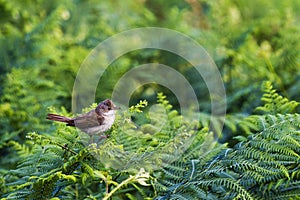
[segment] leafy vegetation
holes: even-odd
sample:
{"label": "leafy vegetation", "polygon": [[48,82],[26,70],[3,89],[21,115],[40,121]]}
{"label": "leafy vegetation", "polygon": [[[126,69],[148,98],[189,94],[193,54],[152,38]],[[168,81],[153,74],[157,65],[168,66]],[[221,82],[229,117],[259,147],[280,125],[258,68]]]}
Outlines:
{"label": "leafy vegetation", "polygon": [[[227,148],[219,152],[208,160],[208,154],[203,158],[203,153],[189,159],[185,162],[179,159],[178,164],[174,164],[165,168],[166,176],[160,181],[164,183],[165,188],[161,187],[164,194],[156,199],[260,199],[287,199],[298,198],[300,193],[299,166],[300,146],[298,129],[300,121],[299,114],[294,114],[286,113],[286,110],[293,110],[296,102],[288,101],[273,90],[271,85],[267,82],[264,89],[266,93],[262,99],[265,101],[264,110],[265,113],[261,115],[252,115],[244,120],[251,121],[256,130],[246,138],[238,138],[242,141],[232,148]],[[282,112],[273,113],[280,110]],[[178,165],[181,167],[175,168]]]}
{"label": "leafy vegetation", "polygon": [[[0,199],[195,199],[300,199],[300,139],[299,130],[300,46],[299,12],[300,2],[291,0],[279,2],[275,0],[265,1],[176,0],[171,2],[158,0],[134,1],[130,0],[101,2],[96,0],[78,1],[50,1],[34,0],[30,1],[0,0],[0,136]],[[132,107],[118,111],[114,125],[106,134],[108,138],[97,145],[87,145],[89,139],[77,129],[57,123],[51,123],[45,119],[48,112],[71,116],[72,91],[78,69],[91,50],[108,37],[129,29],[148,26],[168,28],[179,31],[196,40],[210,54],[217,65],[225,84],[227,99],[227,113],[223,129],[214,134],[209,128],[211,124],[219,124],[223,122],[220,116],[210,117],[210,99],[209,92],[203,80],[192,66],[183,59],[169,52],[151,49],[136,50],[120,57],[107,68],[99,82],[95,102],[110,98],[115,85],[122,75],[136,66],[147,63],[161,63],[171,66],[186,78],[194,89],[200,104],[200,120],[190,120],[181,115],[179,102],[169,89],[156,84],[148,84],[136,89],[130,101]],[[94,104],[82,111],[93,109]]]}

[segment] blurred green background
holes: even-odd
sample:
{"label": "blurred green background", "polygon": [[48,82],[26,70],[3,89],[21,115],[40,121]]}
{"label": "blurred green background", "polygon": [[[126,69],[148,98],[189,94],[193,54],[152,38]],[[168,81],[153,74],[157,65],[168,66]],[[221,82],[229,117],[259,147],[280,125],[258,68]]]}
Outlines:
{"label": "blurred green background", "polygon": [[[113,35],[129,29],[140,27],[164,27],[179,31],[189,36],[201,44],[210,54],[219,68],[226,88],[227,98],[227,114],[246,116],[252,114],[254,108],[260,104],[260,98],[262,94],[260,87],[263,81],[270,80],[281,94],[293,100],[300,101],[300,61],[300,1],[292,0],[281,1],[277,0],[262,1],[258,0],[249,1],[219,0],[175,0],[171,1],[157,0],[114,0],[110,1],[88,0],[55,0],[51,1],[39,0],[0,0],[0,132],[1,136],[0,145],[0,152],[2,156],[1,165],[5,168],[12,168],[15,164],[13,154],[6,143],[10,140],[16,140],[22,144],[27,132],[34,131],[42,133],[51,133],[51,123],[45,120],[48,107],[52,106],[58,109],[64,107],[67,111],[71,111],[72,90],[77,71],[89,52],[102,41]],[[111,96],[115,82],[126,72],[135,66],[146,63],[162,63],[173,67],[186,77],[193,87],[201,103],[201,111],[210,112],[210,99],[205,83],[199,80],[199,74],[195,73],[195,69],[184,60],[168,52],[148,49],[131,52],[123,56],[114,62],[105,72],[99,83],[101,94],[97,93],[96,103]],[[171,104],[178,108],[178,103],[174,95],[168,89],[158,85],[150,84],[137,89],[131,100],[133,104],[142,99],[147,99],[150,103],[155,101],[156,93],[162,91],[167,95]],[[227,142],[227,136],[222,142]]]}

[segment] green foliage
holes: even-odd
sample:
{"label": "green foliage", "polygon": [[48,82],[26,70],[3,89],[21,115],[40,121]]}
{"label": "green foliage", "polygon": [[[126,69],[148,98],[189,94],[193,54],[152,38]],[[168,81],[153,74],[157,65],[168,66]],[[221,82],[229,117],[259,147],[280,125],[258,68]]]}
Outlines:
{"label": "green foliage", "polygon": [[207,132],[206,128],[199,132],[199,122],[189,122],[182,118],[176,110],[171,110],[171,106],[166,99],[166,96],[160,93],[157,100],[158,104],[155,109],[155,117],[152,115],[151,110],[147,113],[141,112],[140,107],[144,107],[146,102],[142,101],[137,105],[128,109],[132,112],[134,107],[140,119],[143,118],[143,124],[139,125],[130,120],[131,115],[135,116],[135,112],[129,115],[129,110],[121,114],[123,115],[117,117],[115,127],[116,129],[111,132],[108,140],[102,145],[97,148],[99,149],[94,149],[95,157],[104,162],[107,168],[108,167],[116,168],[121,171],[138,171],[141,167],[150,172],[154,169],[160,168],[163,163],[172,161],[179,155],[186,152],[192,142],[202,143]]}
{"label": "green foliage", "polygon": [[[27,198],[34,199],[58,197],[63,199],[68,198],[76,198],[81,199],[89,197],[108,199],[112,196],[117,199],[133,194],[137,197],[140,196],[145,198],[153,196],[153,190],[151,191],[149,180],[154,184],[156,179],[149,174],[158,173],[162,166],[167,165],[178,159],[178,156],[185,155],[183,159],[188,159],[193,156],[213,148],[217,144],[213,140],[212,134],[207,134],[207,128],[200,129],[198,122],[186,122],[176,111],[171,110],[171,106],[161,92],[158,96],[158,103],[162,106],[161,115],[166,114],[166,122],[157,126],[158,121],[152,121],[148,124],[144,124],[138,129],[130,119],[134,113],[141,113],[141,109],[147,105],[147,101],[142,101],[117,117],[115,125],[111,131],[108,139],[97,147],[96,143],[85,147],[84,144],[86,139],[82,134],[78,134],[72,127],[67,127],[63,124],[59,124],[58,129],[53,135],[44,135],[32,132],[27,135],[28,145],[21,145],[16,142],[12,142],[12,146],[19,152],[22,157],[21,161],[15,170],[11,170],[4,178],[8,182],[6,194],[4,199],[12,199]],[[145,112],[145,118],[149,118],[151,115]],[[158,111],[155,115],[160,116]],[[209,136],[209,140],[204,138]]]}
{"label": "green foliage", "polygon": [[[256,133],[251,134],[248,138],[231,148],[218,144],[212,133],[207,132],[208,128],[201,128],[200,122],[188,122],[172,109],[165,95],[159,92],[157,100],[162,110],[157,109],[155,114],[160,120],[151,120],[138,128],[130,118],[135,113],[144,113],[144,118],[151,118],[151,113],[140,112],[148,102],[143,101],[120,114],[117,119],[108,139],[98,146],[94,143],[86,148],[83,144],[85,139],[73,129],[60,124],[56,133],[52,136],[33,133],[29,133],[27,137],[29,139],[27,145],[21,145],[16,142],[9,143],[19,152],[22,159],[16,170],[11,170],[9,174],[1,181],[6,184],[4,199],[17,199],[28,198],[32,199],[49,198],[73,198],[82,199],[86,198],[105,199],[112,197],[117,199],[130,198],[151,198],[157,193],[156,199],[285,199],[299,197],[300,191],[299,184],[300,180],[298,163],[300,158],[300,140],[298,128],[300,124],[300,115],[287,113],[273,115],[268,113],[263,115],[254,115],[248,118],[256,127]],[[286,101],[275,109],[290,105],[291,101]],[[163,118],[165,114],[166,119],[163,124],[158,124]],[[281,102],[283,98],[275,98],[275,102]],[[267,95],[270,91],[265,91]]]}
{"label": "green foliage", "polygon": [[[166,166],[163,170],[162,180],[158,184],[158,190],[161,195],[156,199],[286,199],[299,198],[300,192],[299,166],[300,152],[300,137],[298,129],[300,125],[300,116],[297,114],[289,114],[288,111],[292,111],[298,103],[279,96],[272,88],[271,84],[267,82],[263,88],[265,93],[262,98],[265,102],[264,108],[269,108],[264,110],[268,114],[260,115],[252,115],[246,120],[251,121],[249,128],[255,127],[256,131],[245,138],[233,148],[228,148],[216,153],[213,157],[205,155],[206,160],[203,163],[203,154],[196,155],[195,157]],[[284,114],[277,113],[273,115],[274,111],[280,111]],[[270,103],[273,107],[269,107]]]}
{"label": "green foliage", "polygon": [[281,92],[288,92],[293,99],[298,99],[295,88],[291,93],[291,86],[298,83],[299,79],[299,38],[299,26],[297,20],[299,13],[294,11],[300,8],[299,2],[291,1],[279,2],[275,0],[264,2],[258,0],[252,1],[228,1],[203,1],[210,5],[210,11],[208,15],[210,27],[201,41],[204,46],[214,45],[212,54],[223,72],[223,78],[227,85],[228,106],[231,112],[250,112],[260,104],[256,96],[260,96],[259,89],[261,82],[267,79],[274,83],[279,88]]}
{"label": "green foliage", "polygon": [[295,108],[299,105],[299,103],[295,101],[290,101],[286,98],[283,97],[276,93],[276,90],[273,89],[271,82],[264,82],[262,90],[264,91],[264,94],[261,100],[265,102],[264,107],[259,107],[256,109],[265,112],[263,113],[276,114],[285,114],[294,112]]}
{"label": "green foliage", "polygon": [[[299,1],[287,0],[252,1],[208,0],[165,1],[159,0],[134,1],[130,0],[108,1],[89,0],[85,1],[35,1],[0,0],[0,155],[0,198],[7,199],[101,199],[105,198],[122,199],[221,199],[299,199],[299,113],[300,66]],[[224,128],[212,134],[207,128],[212,124],[218,126],[224,122],[217,116],[210,117],[210,95],[204,82],[190,63],[171,52],[149,49],[136,50],[116,59],[105,71],[99,82],[95,103],[110,97],[118,80],[127,72],[136,66],[147,63],[161,63],[171,66],[186,78],[194,89],[200,104],[200,118],[198,122],[185,119],[178,111],[180,106],[173,92],[157,84],[150,84],[139,87],[132,96],[131,105],[138,104],[118,114],[116,122],[111,130],[106,133],[109,137],[98,146],[85,146],[88,139],[74,129],[60,125],[53,126],[44,119],[49,109],[60,108],[59,113],[70,116],[72,91],[77,72],[84,59],[93,48],[108,37],[132,28],[156,26],[174,29],[190,36],[207,50],[217,64],[225,83],[228,107]],[[132,85],[141,86],[137,79]],[[148,73],[139,75],[140,81]]]}
{"label": "green foliage", "polygon": [[130,113],[135,113],[135,112],[139,113],[142,112],[141,108],[143,108],[147,106],[148,104],[148,103],[145,99],[144,101],[140,101],[137,105],[133,106],[130,107],[129,110]]}
{"label": "green foliage", "polygon": [[[94,198],[108,199],[113,196],[117,199],[127,196],[148,198],[153,197],[154,192],[158,194],[157,199],[286,199],[299,196],[300,192],[299,184],[300,180],[298,163],[300,158],[300,139],[298,129],[300,125],[300,116],[296,114],[275,114],[253,115],[249,117],[256,126],[256,132],[252,134],[233,148],[226,148],[226,145],[220,145],[215,141],[212,133],[208,133],[206,128],[202,128],[198,122],[188,122],[173,111],[164,94],[160,93],[157,100],[162,109],[161,114],[156,109],[156,116],[162,117],[166,113],[166,121],[159,128],[156,120],[138,127],[130,119],[134,113],[144,113],[144,118],[151,118],[151,113],[141,112],[141,108],[145,107],[147,101],[142,101],[119,115],[108,139],[98,146],[94,143],[88,147],[82,146],[85,139],[78,135],[72,128],[61,125],[54,136],[42,135],[35,133],[30,133],[27,137],[30,142],[26,145],[20,145],[14,141],[10,144],[18,151],[23,158],[16,170],[11,170],[8,176],[4,176],[4,182],[9,182],[6,189],[5,199],[29,198],[33,199],[46,198]],[[291,104],[290,100],[282,104],[275,104],[280,108]],[[273,100],[281,102],[282,98]],[[265,91],[267,95],[270,91]]]}

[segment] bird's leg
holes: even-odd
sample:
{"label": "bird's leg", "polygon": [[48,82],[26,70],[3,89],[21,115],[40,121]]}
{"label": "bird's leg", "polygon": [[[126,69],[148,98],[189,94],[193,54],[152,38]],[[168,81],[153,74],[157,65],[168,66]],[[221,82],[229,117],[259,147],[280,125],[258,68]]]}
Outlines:
{"label": "bird's leg", "polygon": [[89,145],[90,144],[95,143],[94,140],[94,135],[90,135]]}

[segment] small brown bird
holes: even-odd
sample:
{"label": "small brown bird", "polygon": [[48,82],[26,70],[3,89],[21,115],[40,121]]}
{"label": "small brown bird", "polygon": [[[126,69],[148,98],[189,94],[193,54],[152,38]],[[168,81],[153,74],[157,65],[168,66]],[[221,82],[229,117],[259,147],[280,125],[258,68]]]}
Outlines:
{"label": "small brown bird", "polygon": [[47,119],[56,121],[66,123],[67,126],[74,126],[91,136],[102,133],[110,129],[115,119],[115,111],[120,108],[116,106],[115,106],[111,100],[107,99],[98,104],[98,106],[94,109],[86,113],[73,118],[69,118],[64,116],[62,116],[55,114],[49,114],[47,115]]}

